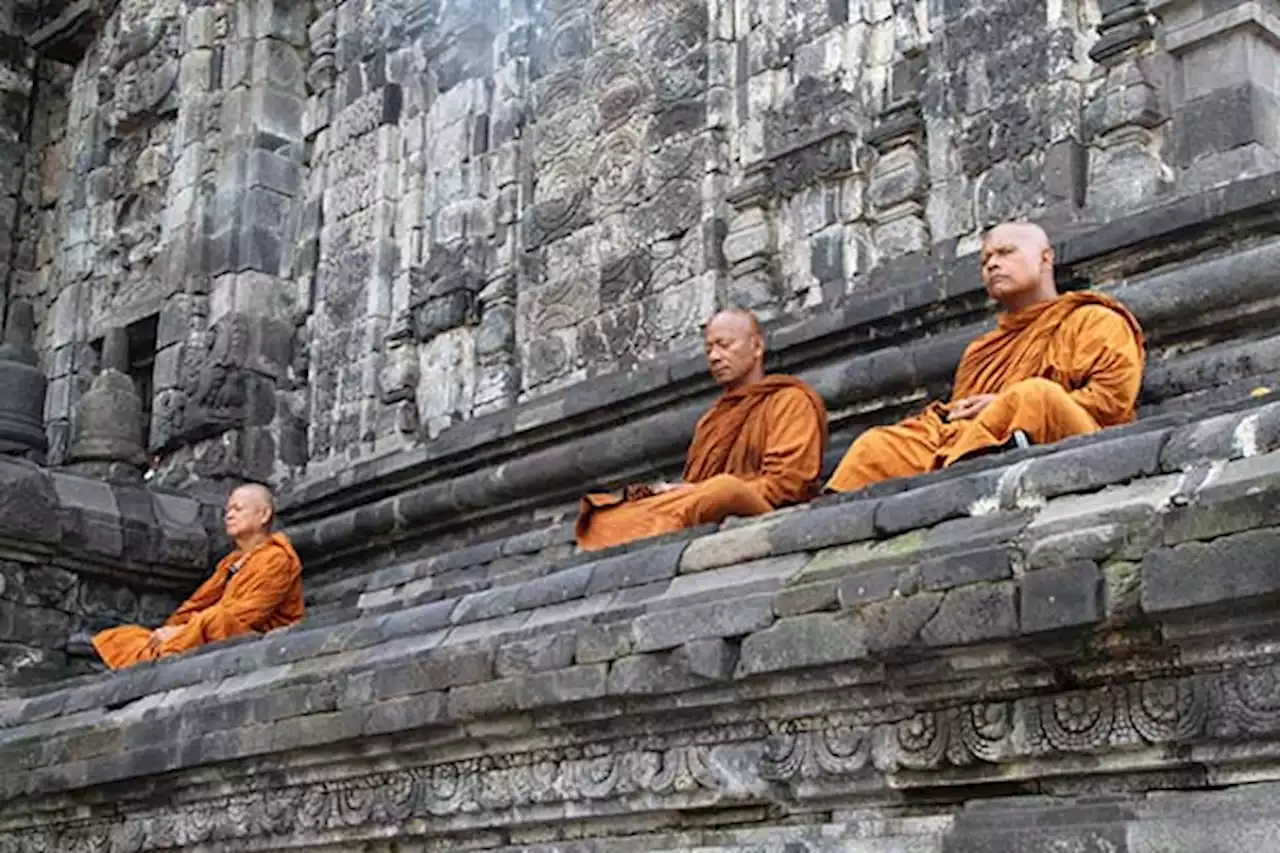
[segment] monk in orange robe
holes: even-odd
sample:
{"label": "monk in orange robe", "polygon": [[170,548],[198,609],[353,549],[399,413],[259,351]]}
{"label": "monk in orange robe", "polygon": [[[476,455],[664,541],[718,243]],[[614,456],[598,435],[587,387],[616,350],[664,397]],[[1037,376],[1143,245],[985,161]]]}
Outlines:
{"label": "monk in orange robe", "polygon": [[852,445],[827,485],[828,491],[849,492],[881,480],[910,476],[949,466],[961,459],[1013,444],[1019,432],[1035,445],[1049,443],[1132,421],[1143,372],[1145,342],[1138,321],[1124,306],[1106,295],[1086,291],[1058,294],[1054,277],[1054,253],[1043,230],[1029,223],[1004,223],[986,234],[981,253],[981,275],[988,293],[1002,308],[996,329],[971,343],[962,357],[954,380],[953,403],[932,402],[923,413],[893,425],[866,430]]}
{"label": "monk in orange robe", "polygon": [[113,669],[177,654],[249,632],[264,632],[294,624],[305,616],[300,561],[285,534],[270,532],[274,511],[271,492],[261,485],[252,484],[239,487],[229,495],[224,517],[225,529],[237,548],[220,562],[211,577],[157,630],[129,624],[95,634],[91,642],[104,662]]}
{"label": "monk in orange robe", "polygon": [[594,550],[735,516],[752,516],[811,498],[816,493],[827,435],[826,407],[814,390],[798,379],[783,375],[764,375],[764,337],[756,317],[748,311],[733,309],[718,313],[705,328],[705,349],[710,371],[725,392],[697,424],[681,482],[628,486],[623,495],[593,494],[583,497],[576,529],[577,542],[583,550]]}

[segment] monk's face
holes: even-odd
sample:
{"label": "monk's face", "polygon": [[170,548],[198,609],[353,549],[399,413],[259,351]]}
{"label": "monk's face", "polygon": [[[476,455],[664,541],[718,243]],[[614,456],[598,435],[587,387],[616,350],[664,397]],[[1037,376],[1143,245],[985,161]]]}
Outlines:
{"label": "monk's face", "polygon": [[1046,279],[1052,282],[1053,264],[1053,252],[1042,232],[1033,226],[1018,224],[1006,224],[994,228],[984,240],[981,252],[981,276],[986,289],[991,298],[1002,304],[1016,303],[1044,288]]}
{"label": "monk's face", "polygon": [[706,356],[710,372],[717,383],[726,388],[736,387],[752,376],[763,362],[764,344],[762,337],[749,318],[741,314],[726,312],[716,316],[707,326],[704,338]]}
{"label": "monk's face", "polygon": [[242,487],[232,492],[228,499],[224,514],[224,522],[227,535],[233,539],[251,535],[266,530],[271,518],[271,507],[260,490]]}

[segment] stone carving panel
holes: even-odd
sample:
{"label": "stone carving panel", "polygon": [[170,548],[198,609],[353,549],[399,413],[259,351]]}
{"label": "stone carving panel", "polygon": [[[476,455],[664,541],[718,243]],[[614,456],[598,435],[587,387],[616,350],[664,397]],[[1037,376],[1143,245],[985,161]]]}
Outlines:
{"label": "stone carving panel", "polygon": [[697,335],[700,316],[677,327],[671,316],[673,304],[709,305],[710,299],[663,297],[663,289],[700,290],[714,298],[714,284],[701,278],[707,267],[705,253],[688,249],[692,237],[700,238],[705,205],[704,180],[707,164],[708,9],[699,0],[665,0],[653,4],[561,3],[547,7],[547,35],[539,47],[534,88],[532,202],[524,215],[524,248],[530,255],[519,283],[517,341],[525,393],[538,393],[591,375],[623,369]]}

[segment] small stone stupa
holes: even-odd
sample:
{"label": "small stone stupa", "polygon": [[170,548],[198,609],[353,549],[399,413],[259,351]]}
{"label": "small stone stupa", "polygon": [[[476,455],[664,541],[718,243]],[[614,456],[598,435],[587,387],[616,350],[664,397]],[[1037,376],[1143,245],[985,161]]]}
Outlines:
{"label": "small stone stupa", "polygon": [[30,458],[42,463],[48,446],[43,420],[47,382],[34,347],[35,324],[33,307],[26,301],[15,301],[10,305],[0,350],[0,454]]}
{"label": "small stone stupa", "polygon": [[141,482],[147,458],[142,442],[142,404],[132,380],[126,373],[128,362],[128,343],[125,329],[117,328],[107,332],[104,340],[101,370],[94,379],[90,389],[76,405],[72,441],[67,457],[67,467],[84,475],[115,482]]}

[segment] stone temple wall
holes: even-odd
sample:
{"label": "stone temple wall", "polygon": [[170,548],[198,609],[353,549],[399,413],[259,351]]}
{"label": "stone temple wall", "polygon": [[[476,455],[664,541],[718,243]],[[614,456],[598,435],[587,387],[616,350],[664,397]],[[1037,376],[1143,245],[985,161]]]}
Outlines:
{"label": "stone temple wall", "polygon": [[75,403],[96,367],[96,343],[109,327],[143,329],[152,444],[165,485],[190,489],[248,477],[301,487],[348,471],[354,463],[419,448],[478,417],[614,375],[620,381],[657,359],[697,352],[700,322],[719,304],[747,305],[772,318],[822,317],[860,300],[893,300],[912,271],[971,255],[985,226],[1010,215],[1035,215],[1063,236],[1276,168],[1275,4],[1186,0],[660,0],[317,1],[82,0],[26,25],[39,59],[7,72],[6,126],[21,124],[24,102],[35,99],[24,145],[29,187],[20,212],[13,292],[36,302],[50,387],[47,417],[54,463],[65,447]]}

